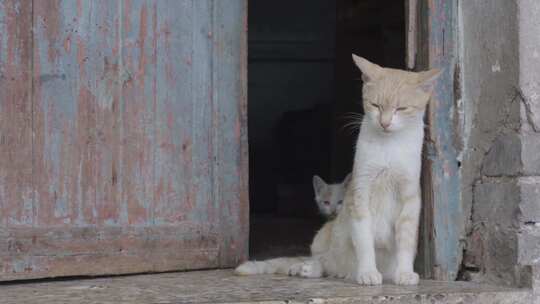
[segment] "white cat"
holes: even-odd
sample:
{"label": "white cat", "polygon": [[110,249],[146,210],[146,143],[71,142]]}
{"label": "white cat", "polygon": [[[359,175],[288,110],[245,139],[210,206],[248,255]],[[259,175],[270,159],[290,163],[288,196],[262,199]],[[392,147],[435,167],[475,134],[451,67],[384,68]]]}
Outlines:
{"label": "white cat", "polygon": [[280,258],[259,262],[247,262],[237,267],[236,273],[240,275],[263,273],[278,273],[308,277],[330,276],[351,279],[362,285],[379,285],[383,279],[402,285],[416,285],[420,277],[412,270],[416,251],[419,219],[421,204],[420,183],[421,155],[424,132],[423,116],[430,97],[432,84],[439,74],[438,69],[417,73],[381,67],[353,54],[354,61],[363,73],[363,103],[366,115],[362,124],[356,147],[352,181],[346,192],[344,206],[335,219],[326,223],[316,235],[311,246],[311,257],[299,258]]}
{"label": "white cat", "polygon": [[352,175],[348,174],[342,182],[340,183],[327,184],[322,178],[317,175],[313,176],[313,184],[315,196],[315,200],[321,213],[325,216],[329,218],[334,218],[338,214],[342,207],[346,189],[351,179]]}

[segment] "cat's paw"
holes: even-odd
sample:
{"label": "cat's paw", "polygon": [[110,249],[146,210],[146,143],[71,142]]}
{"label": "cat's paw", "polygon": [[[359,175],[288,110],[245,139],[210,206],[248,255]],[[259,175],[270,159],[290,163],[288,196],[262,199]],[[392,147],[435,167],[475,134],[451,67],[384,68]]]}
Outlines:
{"label": "cat's paw", "polygon": [[307,278],[318,278],[322,277],[323,272],[322,270],[322,266],[319,262],[315,261],[307,261],[303,263],[302,264],[299,275],[302,277]]}
{"label": "cat's paw", "polygon": [[319,262],[315,261],[304,261],[306,262],[296,263],[291,265],[288,271],[289,276],[298,276],[306,278],[318,278],[322,277],[322,266]]}
{"label": "cat's paw", "polygon": [[356,276],[356,281],[358,284],[365,285],[378,285],[382,284],[382,277],[381,273],[376,270],[372,270],[374,271],[359,272]]}
{"label": "cat's paw", "polygon": [[394,280],[395,284],[400,285],[417,285],[419,281],[419,276],[417,273],[408,271],[398,271],[395,276]]}
{"label": "cat's paw", "polygon": [[302,271],[302,266],[305,264],[302,262],[298,262],[300,263],[295,263],[290,266],[288,271],[288,275],[291,276],[300,276],[300,275]]}

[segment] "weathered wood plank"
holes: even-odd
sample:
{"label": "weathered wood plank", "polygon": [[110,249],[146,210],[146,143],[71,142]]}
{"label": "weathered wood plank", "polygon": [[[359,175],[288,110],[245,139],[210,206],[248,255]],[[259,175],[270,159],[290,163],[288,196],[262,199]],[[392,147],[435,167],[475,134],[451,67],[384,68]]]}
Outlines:
{"label": "weathered wood plank", "polygon": [[414,69],[416,62],[415,63],[417,52],[417,35],[418,27],[417,20],[418,0],[405,0],[405,21],[406,53],[406,57],[405,61],[407,69]]}
{"label": "weathered wood plank", "polygon": [[[9,114],[11,124],[0,130],[8,145],[2,145],[1,175],[0,256],[0,281],[55,276],[109,274],[232,266],[247,256],[247,225],[246,48],[246,0],[212,1],[152,1],[148,0],[98,1],[46,0],[21,10],[19,2],[1,0],[0,5],[12,5],[9,19],[0,14],[0,26],[15,35],[6,40],[16,49],[10,49],[2,38],[1,75],[11,75],[18,82],[13,94],[2,100],[2,115]],[[26,139],[15,145],[10,143],[22,130]],[[29,59],[21,65],[18,57],[26,54]],[[1,86],[11,89],[14,83],[1,82]],[[6,182],[24,188],[6,188]],[[25,23],[30,29],[22,35]],[[26,185],[22,173],[28,174]]]}
{"label": "weathered wood plank", "polygon": [[218,202],[214,199],[213,176],[214,144],[213,139],[214,127],[212,116],[213,105],[212,92],[213,83],[212,74],[213,65],[212,56],[213,47],[212,0],[193,1],[192,40],[193,45],[192,62],[192,91],[193,105],[192,121],[193,125],[192,134],[192,181],[195,191],[193,215],[201,221],[207,222],[214,229],[218,229],[219,223],[219,214],[216,207]]}
{"label": "weathered wood plank", "polygon": [[34,115],[35,145],[34,153],[36,202],[38,209],[38,226],[81,226],[97,224],[100,214],[107,214],[98,210],[96,197],[97,193],[98,174],[97,155],[103,149],[103,145],[98,147],[98,138],[105,136],[102,127],[98,133],[97,125],[98,117],[110,116],[112,100],[106,87],[117,77],[110,69],[108,59],[112,56],[115,8],[109,1],[82,2],[84,1],[54,1],[37,1],[34,10],[34,68],[35,106]]}
{"label": "weathered wood plank", "polygon": [[417,68],[422,69],[437,67],[443,70],[436,87],[427,113],[429,125],[429,129],[426,135],[427,139],[426,154],[427,159],[425,168],[424,201],[426,215],[424,241],[431,250],[426,256],[427,268],[431,271],[432,278],[446,280],[452,280],[456,278],[461,260],[462,246],[460,239],[463,232],[464,222],[461,203],[460,182],[457,152],[455,142],[456,130],[451,119],[454,109],[454,79],[456,56],[455,44],[456,42],[455,31],[456,3],[451,1],[434,0],[426,2],[420,1],[419,30],[419,38]]}
{"label": "weathered wood plank", "polygon": [[95,157],[96,193],[96,199],[95,208],[97,225],[110,226],[126,225],[128,221],[126,201],[122,199],[123,190],[122,155],[124,139],[123,134],[123,112],[124,106],[121,94],[124,82],[128,80],[128,75],[121,63],[122,45],[121,34],[121,1],[93,1],[96,7],[94,21],[90,24],[98,24],[93,33],[98,41],[96,48],[91,52],[97,52],[96,69],[96,75],[92,78],[95,83],[93,89],[98,105],[98,110],[96,114],[96,153]]}
{"label": "weathered wood plank", "polygon": [[121,41],[122,39],[121,67],[127,73],[126,80],[122,87],[122,135],[123,139],[121,152],[122,172],[122,203],[126,208],[127,221],[131,225],[145,225],[151,223],[152,217],[153,197],[154,157],[153,150],[155,129],[154,124],[154,100],[155,88],[153,80],[155,76],[154,43],[153,27],[154,11],[149,1],[122,1]]}
{"label": "weathered wood plank", "polygon": [[1,281],[48,277],[90,275],[117,274],[218,267],[219,236],[201,226],[186,223],[168,227],[101,227],[59,228],[28,228],[0,230],[0,257],[2,261],[0,276]]}
{"label": "weathered wood plank", "polygon": [[214,129],[214,199],[218,204],[221,238],[220,265],[225,266],[233,266],[246,257],[248,242],[247,236],[249,227],[248,210],[248,190],[247,115],[247,98],[246,94],[247,76],[247,34],[247,0],[226,1],[213,0],[213,66],[212,87]]}
{"label": "weathered wood plank", "polygon": [[31,1],[11,1],[0,1],[0,227],[19,227],[30,226],[34,225],[35,211],[33,188],[32,151],[32,54],[31,50],[32,42],[32,20],[31,16],[32,6]]}
{"label": "weathered wood plank", "polygon": [[[198,215],[191,213],[195,205],[196,190],[193,184],[193,160],[200,156],[193,153],[193,134],[201,122],[193,120],[193,107],[203,107],[209,102],[204,100],[199,104],[194,104],[193,75],[193,57],[196,51],[193,47],[194,34],[193,25],[194,19],[198,17],[193,14],[194,1],[162,1],[154,4],[157,30],[156,36],[155,59],[156,72],[154,76],[155,89],[157,93],[154,97],[156,135],[155,155],[154,200],[155,206],[154,221],[159,224],[173,224],[183,221],[198,221]],[[200,143],[207,149],[207,143]]]}

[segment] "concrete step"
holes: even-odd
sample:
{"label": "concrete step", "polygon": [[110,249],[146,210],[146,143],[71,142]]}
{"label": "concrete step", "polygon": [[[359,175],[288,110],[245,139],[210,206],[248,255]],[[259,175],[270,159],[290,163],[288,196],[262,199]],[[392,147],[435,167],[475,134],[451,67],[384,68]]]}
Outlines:
{"label": "concrete step", "polygon": [[422,281],[419,286],[403,287],[392,285],[385,285],[374,287],[362,287],[350,282],[332,279],[307,279],[267,275],[244,277],[234,276],[230,270],[216,270],[214,271],[201,271],[76,280],[51,281],[0,285],[0,304],[24,304],[28,303],[51,304],[89,303],[140,304],[160,303],[165,304],[203,303],[286,304],[300,303],[323,304],[373,304],[391,303],[440,304],[531,304],[531,290],[482,285],[466,282],[452,282]]}

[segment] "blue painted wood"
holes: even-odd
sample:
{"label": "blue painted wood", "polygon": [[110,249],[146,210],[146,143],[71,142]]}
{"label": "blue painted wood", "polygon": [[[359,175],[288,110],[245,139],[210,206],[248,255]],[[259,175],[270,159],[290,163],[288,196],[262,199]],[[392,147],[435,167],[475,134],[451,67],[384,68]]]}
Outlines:
{"label": "blue painted wood", "polygon": [[193,72],[192,81],[193,102],[198,106],[192,108],[193,125],[192,150],[193,155],[197,155],[192,162],[193,185],[197,191],[193,198],[195,206],[192,215],[218,228],[219,214],[215,212],[218,201],[214,199],[213,165],[214,161],[214,151],[217,147],[213,145],[214,128],[213,111],[213,61],[212,57],[213,47],[213,19],[212,15],[213,1],[193,1],[193,28],[192,35],[194,52],[190,55]]}
{"label": "blue painted wood", "polygon": [[[0,115],[9,114],[13,128],[0,121],[0,211],[0,280],[73,275],[90,275],[192,269],[234,266],[248,255],[248,238],[246,52],[246,0],[164,0],[78,1],[62,0],[24,1],[0,0],[0,74],[20,81],[18,83],[0,82],[0,87],[14,93],[2,99]],[[15,144],[6,144],[16,137],[23,137]]]}
{"label": "blue painted wood", "polygon": [[426,257],[431,268],[431,276],[436,279],[455,280],[460,265],[462,252],[462,245],[460,241],[463,231],[464,222],[461,203],[460,180],[458,162],[458,153],[454,144],[454,140],[458,134],[451,118],[454,110],[454,78],[456,59],[456,35],[455,31],[456,3],[452,1],[438,0],[431,0],[421,6],[425,24],[420,28],[422,40],[420,44],[425,48],[420,50],[420,68],[439,68],[444,71],[438,80],[428,112],[429,130],[427,137],[426,155],[428,163],[424,171],[427,175],[424,184],[424,193],[428,192],[425,198],[425,207],[428,233],[424,234],[429,248]]}
{"label": "blue painted wood", "polygon": [[220,240],[220,263],[224,265],[234,265],[248,256],[239,256],[233,252],[248,252],[248,193],[248,159],[247,140],[247,10],[247,1],[226,1],[214,0],[212,9],[213,19],[213,40],[212,65],[213,69],[212,84],[212,98],[214,133],[214,193],[218,196],[214,199],[218,203],[219,217],[222,234]]}
{"label": "blue painted wood", "polygon": [[32,159],[32,84],[31,80],[32,55],[30,47],[32,43],[31,28],[32,20],[31,15],[32,7],[31,3],[21,0],[13,0],[11,1],[0,1],[0,157],[0,227],[32,227],[35,218],[34,195],[32,185],[33,176]]}
{"label": "blue painted wood", "polygon": [[155,109],[157,101],[157,91],[155,84],[157,73],[155,64],[158,45],[154,42],[157,38],[156,19],[156,13],[150,1],[140,1],[123,1],[121,10],[122,18],[120,25],[121,39],[120,68],[126,75],[121,87],[121,94],[122,136],[125,140],[122,144],[122,180],[123,186],[122,205],[128,205],[124,211],[128,224],[139,225],[149,225],[152,221],[152,214],[155,206],[153,189],[155,150],[155,122],[156,116]]}

